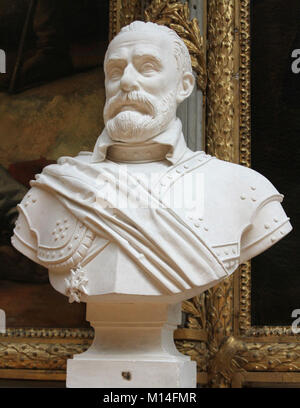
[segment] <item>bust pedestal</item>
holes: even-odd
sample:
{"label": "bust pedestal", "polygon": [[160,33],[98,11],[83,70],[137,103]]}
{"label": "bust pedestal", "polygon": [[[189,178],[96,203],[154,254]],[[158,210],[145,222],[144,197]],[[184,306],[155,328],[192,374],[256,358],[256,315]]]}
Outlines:
{"label": "bust pedestal", "polygon": [[181,304],[174,305],[157,303],[101,303],[87,303],[87,319],[96,331],[92,346],[85,352],[75,356],[67,362],[67,387],[74,388],[139,388],[196,387],[196,362],[191,361],[189,357],[182,354],[176,349],[173,338],[173,332],[181,321]]}

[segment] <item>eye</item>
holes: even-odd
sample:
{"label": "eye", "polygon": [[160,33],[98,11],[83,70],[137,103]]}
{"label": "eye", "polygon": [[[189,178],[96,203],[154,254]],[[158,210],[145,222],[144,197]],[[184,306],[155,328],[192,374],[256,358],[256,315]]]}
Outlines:
{"label": "eye", "polygon": [[146,62],[142,64],[139,71],[144,75],[150,75],[156,72],[157,72],[157,67],[151,62]]}
{"label": "eye", "polygon": [[121,68],[117,67],[110,69],[109,72],[109,79],[113,80],[117,80],[121,78],[122,74],[122,72],[123,72]]}

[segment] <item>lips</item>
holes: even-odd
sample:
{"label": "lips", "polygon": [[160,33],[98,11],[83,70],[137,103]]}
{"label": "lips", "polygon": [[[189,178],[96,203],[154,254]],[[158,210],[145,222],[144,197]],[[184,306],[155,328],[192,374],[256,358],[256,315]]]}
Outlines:
{"label": "lips", "polygon": [[143,106],[140,102],[139,104],[132,102],[133,103],[128,103],[128,102],[124,104],[124,102],[116,102],[115,105],[117,106],[113,107],[112,106],[112,111],[111,118],[112,118],[118,115],[119,113],[129,111],[142,113],[140,114],[149,114],[149,112],[147,108],[148,107],[143,104]]}
{"label": "lips", "polygon": [[122,106],[119,110],[119,112],[130,111],[137,111],[136,107],[132,105],[126,105]]}

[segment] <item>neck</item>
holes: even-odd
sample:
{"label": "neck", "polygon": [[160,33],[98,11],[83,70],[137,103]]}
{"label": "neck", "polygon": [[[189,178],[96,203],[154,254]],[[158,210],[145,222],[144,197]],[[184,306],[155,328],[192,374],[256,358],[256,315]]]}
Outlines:
{"label": "neck", "polygon": [[[126,143],[122,142],[116,143],[109,147],[107,151],[107,157],[109,160],[121,162],[143,163],[148,162],[160,161],[165,159],[166,155],[170,149],[170,146],[166,144],[156,143],[152,141],[154,137],[148,141],[144,143],[138,143],[134,144]],[[176,117],[171,120],[166,129],[159,134],[163,134],[173,127],[176,121]]]}
{"label": "neck", "polygon": [[142,163],[149,162],[165,160],[164,159],[170,148],[169,146],[150,142],[150,143],[138,145],[139,144],[133,145],[127,144],[117,143],[109,147],[107,153],[107,158],[112,161],[125,162]]}

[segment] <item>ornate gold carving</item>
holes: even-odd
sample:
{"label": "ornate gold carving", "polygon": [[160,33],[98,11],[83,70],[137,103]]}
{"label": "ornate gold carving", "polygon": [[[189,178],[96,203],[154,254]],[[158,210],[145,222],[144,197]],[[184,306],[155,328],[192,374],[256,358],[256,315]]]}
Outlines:
{"label": "ornate gold carving", "polygon": [[115,35],[116,35],[120,28],[119,27],[119,13],[118,6],[119,0],[109,0],[109,40],[110,42]]}
{"label": "ornate gold carving", "polygon": [[[207,346],[206,318],[205,295],[205,293],[183,302],[182,307],[183,312],[186,314],[186,320],[185,325],[186,329],[178,329],[175,333],[175,343],[179,351],[191,357],[195,361],[197,362],[197,367],[198,373],[203,372],[207,372],[209,353]],[[207,383],[207,378],[200,380],[198,376],[198,382],[203,384]],[[183,340],[179,340],[180,337]],[[199,341],[192,341],[197,340]]]}
{"label": "ornate gold carving", "polygon": [[138,0],[122,0],[121,7],[121,27],[125,26],[136,20],[140,18],[140,1]]}
{"label": "ornate gold carving", "polygon": [[191,357],[191,359],[197,362],[197,368],[199,372],[207,372],[207,366],[209,354],[205,343],[204,342],[187,340],[175,340],[175,343],[178,350],[182,353]]}
{"label": "ornate gold carving", "polygon": [[70,339],[68,338],[77,339],[92,339],[94,335],[94,331],[91,329],[73,329],[57,328],[59,329],[53,328],[49,329],[41,328],[43,329],[27,328],[18,328],[14,329],[8,328],[5,334],[0,334],[0,341],[4,341],[8,338],[42,338],[46,339],[57,338]]}
{"label": "ornate gold carving", "polygon": [[209,368],[209,382],[212,387],[230,387],[231,383],[232,376],[238,371],[243,371],[242,367],[246,362],[241,358],[237,358],[237,352],[244,347],[243,342],[238,340],[233,337],[229,337],[225,343],[221,345],[221,346],[210,361]]}
{"label": "ornate gold carving", "polygon": [[203,37],[200,34],[198,22],[196,18],[190,20],[190,13],[188,3],[184,3],[174,0],[153,0],[150,5],[145,11],[145,20],[168,26],[175,31],[184,41],[190,53],[192,62],[192,66],[197,75],[197,86],[205,93],[206,87],[205,49],[204,51]]}
{"label": "ornate gold carving", "polygon": [[36,369],[59,370],[66,370],[66,360],[76,354],[84,352],[90,345],[90,341],[83,344],[77,344],[69,343],[65,344],[57,343],[34,343],[0,342],[0,369]]}
{"label": "ornate gold carving", "polygon": [[220,348],[210,364],[209,377],[210,384],[214,387],[229,387],[235,374],[239,372],[255,371],[262,372],[287,372],[285,371],[293,372],[300,371],[300,344],[295,342],[291,343],[261,343],[247,342],[241,338],[229,337]]}
{"label": "ornate gold carving", "polygon": [[204,293],[201,295],[193,298],[183,302],[182,306],[182,310],[186,313],[187,317],[186,325],[185,326],[191,329],[201,330],[206,329],[206,314],[205,297]]}
{"label": "ornate gold carving", "polygon": [[240,4],[240,78],[240,159],[239,157],[240,164],[250,167],[251,161],[251,126],[250,122],[251,114],[250,110],[251,106],[250,95],[250,5],[249,0],[243,0]]}
{"label": "ornate gold carving", "polygon": [[250,261],[249,261],[241,265],[240,270],[240,279],[239,286],[240,284],[239,303],[239,316],[238,314],[240,332],[243,333],[250,328],[251,324],[251,265]]}
{"label": "ornate gold carving", "polygon": [[234,25],[235,0],[209,0],[207,6],[207,45],[207,109],[206,142],[207,152],[221,159],[229,161],[235,161],[235,120],[237,117],[235,110],[235,90],[238,79],[237,73],[234,70],[234,42],[235,38]]}
{"label": "ornate gold carving", "polygon": [[137,19],[141,19],[141,6],[139,0],[110,0],[110,13],[109,22],[110,28],[109,33],[110,31],[109,40],[110,40],[119,32],[122,27],[128,24]]}
{"label": "ornate gold carving", "polygon": [[233,334],[233,277],[231,276],[227,278],[220,284],[210,289],[206,293],[207,315],[208,345],[211,356],[217,353],[226,338],[227,338]]}

